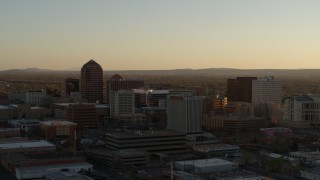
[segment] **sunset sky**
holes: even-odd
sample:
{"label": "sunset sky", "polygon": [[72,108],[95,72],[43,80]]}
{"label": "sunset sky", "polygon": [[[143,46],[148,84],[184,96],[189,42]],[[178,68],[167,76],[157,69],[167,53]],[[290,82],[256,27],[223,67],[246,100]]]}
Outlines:
{"label": "sunset sky", "polygon": [[106,70],[176,69],[189,68],[193,69],[222,67],[248,69],[263,68],[283,69],[300,68],[311,68],[320,69],[320,0],[180,0],[116,0],[112,1],[102,0],[0,0],[0,70],[18,68],[72,69],[79,68],[88,60],[94,59]]}

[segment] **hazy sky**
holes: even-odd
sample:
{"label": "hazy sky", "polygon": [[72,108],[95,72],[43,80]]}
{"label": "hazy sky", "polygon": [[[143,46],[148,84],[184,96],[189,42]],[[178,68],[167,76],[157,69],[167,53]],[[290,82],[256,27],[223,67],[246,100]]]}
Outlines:
{"label": "hazy sky", "polygon": [[314,0],[152,0],[117,0],[111,1],[101,0],[0,0],[0,69],[25,68],[31,67],[55,69],[62,69],[79,68],[90,59],[95,59],[105,70],[142,69],[209,68],[214,67],[249,68],[320,68],[320,0]]}

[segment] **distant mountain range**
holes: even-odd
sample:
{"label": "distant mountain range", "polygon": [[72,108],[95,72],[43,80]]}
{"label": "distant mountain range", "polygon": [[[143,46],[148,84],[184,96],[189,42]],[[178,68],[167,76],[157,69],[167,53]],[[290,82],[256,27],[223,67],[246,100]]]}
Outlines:
{"label": "distant mountain range", "polygon": [[[184,69],[162,70],[122,70],[114,71],[116,70],[108,71],[103,72],[106,75],[111,75],[115,73],[126,75],[165,75],[169,76],[173,75],[198,76],[225,76],[229,77],[244,76],[252,76],[261,77],[265,76],[286,77],[292,77],[311,78],[320,77],[320,69],[243,69],[221,68],[209,68],[207,69]],[[25,69],[15,69],[0,71],[0,75],[6,74],[10,75],[17,74],[54,74],[58,73],[73,74],[79,74],[81,70],[54,70],[46,69],[30,68]]]}

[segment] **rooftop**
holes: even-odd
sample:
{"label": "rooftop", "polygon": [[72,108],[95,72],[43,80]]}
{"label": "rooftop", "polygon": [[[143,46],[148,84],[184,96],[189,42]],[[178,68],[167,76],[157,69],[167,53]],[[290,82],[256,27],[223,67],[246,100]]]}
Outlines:
{"label": "rooftop", "polygon": [[89,65],[101,66],[99,64],[92,59],[90,60],[82,66],[85,67]]}
{"label": "rooftop", "polygon": [[137,131],[127,132],[121,132],[117,131],[113,132],[108,132],[107,131],[106,136],[117,138],[130,138],[145,137],[149,137],[166,136],[185,135],[184,133],[176,131],[170,130],[158,130],[152,131],[154,130],[145,131],[135,130]]}
{"label": "rooftop", "polygon": [[119,81],[123,80],[123,77],[118,74],[114,74],[111,78],[110,76],[109,82],[110,80],[115,81]]}
{"label": "rooftop", "polygon": [[152,94],[169,94],[169,90],[150,90],[147,92],[150,92]]}
{"label": "rooftop", "polygon": [[93,180],[93,179],[87,176],[78,174],[75,174],[71,172],[66,172],[60,171],[62,172],[57,172],[46,174],[44,176],[45,178],[52,179],[71,180]]}
{"label": "rooftop", "polygon": [[12,106],[0,105],[0,110],[6,110],[13,109],[13,107]]}
{"label": "rooftop", "polygon": [[[98,109],[107,108],[111,107],[107,104],[102,104],[88,103],[81,103],[81,105],[96,105],[94,106]],[[55,105],[64,107],[68,107],[74,105],[79,105],[79,103],[55,103]]]}
{"label": "rooftop", "polygon": [[293,99],[297,101],[314,101],[312,100],[314,99],[309,96],[292,96]]}
{"label": "rooftop", "polygon": [[52,121],[40,121],[40,124],[48,126],[59,126],[57,125],[62,126],[62,125],[69,126],[75,126],[78,124],[69,121],[61,120],[54,120]]}
{"label": "rooftop", "polygon": [[42,140],[33,140],[31,141],[25,141],[9,142],[4,142],[0,143],[0,150],[3,149],[8,149],[25,148],[42,147],[54,147],[56,146],[46,141]]}
{"label": "rooftop", "polygon": [[213,158],[211,159],[203,159],[197,160],[183,161],[179,161],[175,162],[176,164],[183,165],[190,165],[194,166],[202,168],[201,167],[215,166],[230,165],[237,165],[236,163],[232,162],[217,158]]}
{"label": "rooftop", "polygon": [[39,120],[35,119],[29,119],[27,120],[24,119],[20,120],[8,120],[8,123],[11,124],[16,124],[31,125],[37,125],[39,124]]}
{"label": "rooftop", "polygon": [[221,150],[239,150],[239,147],[234,145],[224,144],[210,144],[206,145],[199,145],[193,146],[193,149],[196,151],[203,152],[207,152]]}
{"label": "rooftop", "polygon": [[12,130],[16,131],[20,131],[20,128],[0,128],[0,132],[10,131],[14,131]]}
{"label": "rooftop", "polygon": [[45,166],[43,165],[38,166],[24,167],[19,167],[20,171],[23,173],[30,173],[34,172],[35,173],[39,172],[48,171],[48,169],[69,169],[81,166],[85,166],[88,167],[93,166],[90,163],[84,162],[77,163],[73,162],[74,163],[70,163],[66,164],[67,163],[59,164],[54,164]]}

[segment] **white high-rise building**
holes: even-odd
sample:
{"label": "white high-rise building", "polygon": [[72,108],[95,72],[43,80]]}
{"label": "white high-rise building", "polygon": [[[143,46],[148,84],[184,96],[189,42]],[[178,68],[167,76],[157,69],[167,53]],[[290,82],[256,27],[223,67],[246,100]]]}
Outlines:
{"label": "white high-rise building", "polygon": [[123,115],[135,114],[135,95],[133,91],[127,90],[120,90],[118,91],[111,92],[110,103],[110,113],[111,117],[117,117]]}
{"label": "white high-rise building", "polygon": [[167,103],[168,121],[167,128],[172,130],[181,131],[187,133],[191,133],[202,132],[202,128],[203,106],[203,98],[199,96],[168,96]]}
{"label": "white high-rise building", "polygon": [[282,81],[280,80],[275,79],[272,77],[267,77],[259,79],[255,80],[252,80],[252,102],[253,104],[264,103],[275,103],[280,104],[282,99]]}

